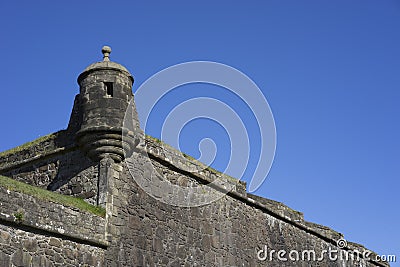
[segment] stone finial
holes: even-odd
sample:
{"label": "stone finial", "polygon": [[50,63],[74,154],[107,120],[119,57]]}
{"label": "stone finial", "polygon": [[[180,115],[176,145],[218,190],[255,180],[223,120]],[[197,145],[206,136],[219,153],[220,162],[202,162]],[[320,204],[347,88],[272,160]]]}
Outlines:
{"label": "stone finial", "polygon": [[109,56],[111,52],[111,47],[107,46],[103,46],[102,49],[103,57],[103,61],[110,61]]}

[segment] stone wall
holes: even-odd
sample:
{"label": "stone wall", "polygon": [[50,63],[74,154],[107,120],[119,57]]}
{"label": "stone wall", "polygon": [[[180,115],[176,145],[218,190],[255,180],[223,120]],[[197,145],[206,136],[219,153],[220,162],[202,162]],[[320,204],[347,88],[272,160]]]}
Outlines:
{"label": "stone wall", "polygon": [[104,249],[63,239],[58,237],[52,237],[45,235],[22,230],[17,228],[5,226],[0,224],[0,266],[5,267],[23,266],[26,267],[30,266],[45,267],[56,266],[65,267],[88,266],[103,266]]}
{"label": "stone wall", "polygon": [[[246,183],[230,176],[217,171],[205,165],[189,156],[184,154],[159,140],[149,136],[146,136],[145,140],[138,146],[139,151],[146,154],[146,158],[154,159],[151,164],[159,175],[171,181],[178,180],[180,176],[184,176],[191,184],[201,183],[202,184],[206,184],[218,181],[217,183],[221,185],[225,183],[227,188],[228,188],[239,193],[246,193]],[[182,186],[182,182],[178,184]],[[144,168],[145,163],[142,167]]]}
{"label": "stone wall", "polygon": [[[166,204],[148,195],[134,180],[146,174],[144,167],[148,161],[147,155],[143,153],[134,153],[130,172],[126,165],[114,177],[112,187],[117,193],[112,195],[114,203],[113,214],[109,222],[116,227],[112,242],[105,255],[105,262],[111,266],[116,259],[115,255],[118,253],[118,262],[123,266],[311,266],[359,266],[388,266],[362,258],[351,260],[330,260],[327,255],[319,261],[290,261],[286,262],[277,260],[277,255],[273,256],[273,261],[260,261],[257,257],[257,252],[266,246],[270,249],[275,251],[284,250],[288,251],[295,250],[299,252],[314,250],[317,258],[326,250],[339,250],[338,254],[345,251],[337,247],[336,241],[344,236],[326,227],[310,223],[304,221],[301,213],[292,210],[283,204],[234,191],[230,192],[219,200],[208,205],[188,208],[176,207]],[[164,175],[168,172],[168,168],[162,164],[164,159],[153,154],[150,159],[159,171],[162,167]],[[175,165],[173,170],[169,169],[170,175],[175,175],[178,169]],[[349,249],[355,248],[350,245]]]}
{"label": "stone wall", "polygon": [[43,138],[11,154],[6,153],[0,156],[0,174],[28,184],[58,192],[62,194],[74,196],[86,199],[88,203],[96,204],[97,200],[97,188],[98,164],[93,162],[81,152],[72,139],[70,133],[61,131]]}
{"label": "stone wall", "polygon": [[[0,188],[0,260],[1,266],[311,266],[385,266],[389,265],[362,258],[351,260],[331,260],[326,255],[319,261],[279,261],[275,253],[272,261],[257,259],[257,253],[266,247],[270,250],[279,250],[303,252],[313,250],[317,258],[326,250],[350,251],[354,249],[361,251],[366,250],[362,246],[350,243],[346,249],[339,249],[336,242],[344,236],[328,228],[304,221],[303,214],[293,210],[283,204],[246,193],[244,183],[211,169],[155,139],[149,137],[140,142],[130,159],[121,163],[111,163],[107,173],[105,200],[106,214],[104,218],[66,206],[38,199],[28,195]],[[59,133],[8,155],[0,155],[0,173],[37,186],[54,190],[60,193],[76,195],[97,190],[99,175],[99,163],[93,163],[83,154],[68,135]],[[148,194],[137,184],[138,178],[150,182],[155,179],[183,187],[195,188],[220,179],[212,189],[216,192],[222,192],[222,198],[207,205],[187,208],[169,205]],[[94,196],[87,198],[88,203],[96,203]],[[170,198],[182,197],[171,191]],[[232,190],[224,191],[225,186],[232,186]],[[23,214],[23,221],[18,221],[19,214]]]}
{"label": "stone wall", "polygon": [[76,208],[59,204],[0,186],[0,267],[27,266],[103,266],[105,250],[108,243],[105,238],[106,226],[104,218]]}

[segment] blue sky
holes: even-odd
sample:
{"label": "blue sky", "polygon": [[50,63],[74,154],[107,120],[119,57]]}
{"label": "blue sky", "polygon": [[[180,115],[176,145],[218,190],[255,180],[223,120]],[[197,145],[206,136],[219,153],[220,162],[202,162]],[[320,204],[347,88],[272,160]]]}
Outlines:
{"label": "blue sky", "polygon": [[[58,4],[54,1],[11,1],[2,4],[1,65],[1,88],[0,109],[1,113],[0,150],[5,150],[66,127],[75,95],[79,92],[76,78],[85,67],[101,58],[100,49],[105,44],[112,46],[111,58],[127,67],[135,77],[134,92],[151,76],[167,67],[180,63],[197,60],[220,62],[240,70],[253,80],[262,91],[271,108],[275,119],[277,134],[277,145],[274,163],[267,178],[256,194],[282,202],[304,213],[307,220],[325,225],[345,234],[347,240],[360,243],[381,254],[395,254],[400,258],[399,231],[400,126],[398,117],[400,113],[400,1],[326,1],[313,1],[254,1],[250,3],[226,1],[179,1],[136,3],[132,1],[70,1]],[[214,167],[222,170],[229,157],[228,135],[222,126],[206,120],[195,120],[182,130],[181,150],[198,157],[198,141],[206,137],[214,138],[218,149]],[[160,113],[169,111],[178,102],[192,97],[207,96],[218,98],[233,106],[245,118],[250,118],[248,109],[232,96],[211,85],[196,84],[179,88],[159,107]],[[154,118],[148,133],[157,137],[163,120],[161,115]],[[257,153],[257,131],[250,120],[248,131]],[[243,179],[251,179],[251,169]]]}

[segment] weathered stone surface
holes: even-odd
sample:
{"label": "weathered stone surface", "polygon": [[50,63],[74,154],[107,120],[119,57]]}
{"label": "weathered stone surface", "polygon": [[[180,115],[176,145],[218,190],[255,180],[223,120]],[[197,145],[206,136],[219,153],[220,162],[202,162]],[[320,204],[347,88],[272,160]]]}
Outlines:
{"label": "weathered stone surface", "polygon": [[[4,267],[19,266],[23,267],[32,266],[36,267],[51,266],[81,266],[83,262],[76,255],[80,254],[91,260],[86,262],[87,266],[103,266],[104,253],[104,249],[82,244],[67,240],[62,242],[58,239],[35,233],[33,237],[28,237],[32,234],[28,232],[20,230],[16,230],[8,226],[0,225],[1,231],[7,231],[13,238],[13,251],[10,255],[4,252],[4,248],[0,243],[0,266]],[[28,240],[32,241],[32,238],[38,243],[45,244],[45,246],[38,246],[35,251],[25,251],[26,241]],[[61,248],[61,252],[55,251],[59,248]]]}
{"label": "weathered stone surface", "polygon": [[10,255],[7,254],[2,251],[0,251],[0,266],[9,266],[10,264]]}
{"label": "weathered stone surface", "polygon": [[55,238],[52,238],[52,236],[49,240],[49,245],[52,246],[60,247],[61,245],[61,241],[59,239]]}
{"label": "weathered stone surface", "polygon": [[[35,228],[41,231],[46,231],[57,235],[60,234],[83,240],[91,240],[100,244],[105,243],[104,238],[105,219],[87,212],[84,212],[72,207],[68,207],[55,203],[42,200],[29,195],[4,188],[0,186],[0,219],[12,223],[18,223],[20,228],[26,226]],[[30,238],[25,240],[23,244],[28,251],[34,250],[41,246],[40,242],[36,242],[34,238]],[[12,244],[12,237],[9,232],[0,230],[0,243],[5,244]],[[51,246],[61,247],[61,240],[56,238],[50,238]],[[20,222],[15,221],[15,214],[20,213],[22,218]]]}
{"label": "weathered stone surface", "polygon": [[[120,178],[113,180],[113,186],[117,188],[118,194],[113,196],[114,203],[120,203],[116,199],[127,198],[129,205],[117,205],[118,214],[129,214],[127,224],[120,227],[119,233],[131,233],[122,235],[118,242],[113,242],[105,255],[107,264],[115,261],[113,251],[118,251],[121,266],[142,266],[149,263],[160,266],[308,266],[310,262],[305,260],[286,262],[278,261],[275,257],[272,262],[257,260],[257,251],[265,246],[276,251],[283,249],[288,251],[293,250],[301,251],[315,250],[316,255],[321,255],[323,250],[338,249],[333,238],[342,236],[328,228],[324,228],[304,222],[301,214],[279,203],[271,201],[265,201],[268,206],[256,201],[247,203],[244,195],[242,200],[228,195],[218,201],[205,206],[193,208],[185,208],[173,207],[158,201],[145,193],[134,181],[128,170],[125,166]],[[321,260],[311,262],[311,266],[342,266],[341,260],[332,261],[327,257]],[[133,176],[145,174],[139,167],[147,160],[139,152],[135,157],[136,167]],[[353,262],[347,262],[347,266],[374,266],[375,264],[364,259],[360,259]],[[160,168],[164,173],[170,171],[172,176],[177,170],[170,170],[165,166]],[[126,178],[131,186],[128,188],[124,187]],[[269,208],[276,217],[264,211]],[[120,216],[112,217],[110,222],[114,225],[113,221]],[[115,246],[115,250],[110,249]]]}
{"label": "weathered stone surface", "polygon": [[[25,151],[13,155],[14,162],[2,161],[3,158],[0,155],[0,174],[32,185],[69,195],[76,196],[86,199],[88,203],[97,204],[97,178],[98,174],[97,165],[89,159],[72,143],[68,149],[62,149],[57,153],[46,152],[52,154],[49,156],[45,155],[41,158],[40,156],[32,162],[27,159]],[[46,148],[28,148],[34,151],[41,151],[46,150]],[[55,139],[65,139],[64,135],[59,133]],[[38,143],[35,147],[41,147],[48,143]],[[9,169],[10,164],[17,165],[13,168]]]}
{"label": "weathered stone surface", "polygon": [[[142,136],[134,105],[128,113],[132,118],[132,140],[123,145],[121,134],[123,121],[128,102],[133,96],[131,89],[133,79],[128,71],[118,64],[108,61],[110,49],[104,48],[105,61],[93,64],[79,76],[80,93],[76,97],[68,128],[10,152],[0,154],[0,174],[39,187],[63,194],[82,197],[89,203],[104,206],[107,212],[104,218],[0,186],[0,267],[29,266],[180,266],[386,266],[388,264],[362,258],[347,260],[324,257],[314,260],[301,259],[294,261],[283,261],[278,259],[278,251],[313,252],[317,257],[332,249],[342,253],[346,250],[366,250],[360,245],[349,243],[345,249],[338,248],[336,242],[342,235],[326,227],[304,221],[302,213],[293,210],[283,204],[246,193],[244,183],[211,169],[155,139]],[[223,192],[225,187],[232,189],[214,202],[196,207],[178,207],[158,200],[166,196],[171,200],[187,201],[181,191],[163,187],[169,183],[179,188],[188,188],[199,194],[203,184],[219,181],[211,193]],[[277,252],[271,259],[259,260],[258,255],[266,249]],[[125,145],[129,151],[130,161],[123,161],[124,154],[122,149]],[[152,188],[153,196],[148,195],[145,191],[156,183],[160,186]],[[143,182],[138,185],[138,178]]]}
{"label": "weathered stone surface", "polygon": [[37,240],[34,238],[30,238],[28,239],[23,241],[23,248],[30,252],[34,252],[38,250]]}

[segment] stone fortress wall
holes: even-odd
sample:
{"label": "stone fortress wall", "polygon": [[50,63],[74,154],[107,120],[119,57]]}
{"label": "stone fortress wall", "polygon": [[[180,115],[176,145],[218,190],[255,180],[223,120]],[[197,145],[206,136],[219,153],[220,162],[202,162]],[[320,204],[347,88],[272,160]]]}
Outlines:
{"label": "stone fortress wall", "polygon": [[[257,260],[257,250],[266,245],[270,248],[277,250],[283,249],[301,251],[314,249],[318,255],[323,249],[336,248],[336,242],[342,235],[326,227],[304,221],[302,213],[295,211],[280,203],[246,193],[244,184],[238,181],[237,188],[218,201],[202,207],[186,208],[173,207],[151,197],[136,184],[125,164],[115,166],[112,191],[113,205],[108,205],[105,218],[71,207],[39,199],[29,195],[1,187],[0,240],[1,247],[0,252],[1,266],[112,266],[118,262],[122,266],[213,266],[265,266],[266,262]],[[55,192],[75,196],[82,196],[85,192],[96,191],[93,181],[81,177],[96,177],[96,168],[91,165],[94,171],[89,171],[85,164],[80,165],[82,170],[72,169],[70,173],[61,170],[69,170],[59,162],[70,162],[71,155],[79,155],[75,148],[55,147],[56,141],[60,133],[56,133],[31,146],[13,154],[0,156],[0,173],[13,179],[44,188],[48,188],[58,174],[65,178],[61,187]],[[151,159],[159,172],[168,173],[173,177],[182,176],[202,183],[224,175],[209,169],[204,169],[201,163],[188,159],[184,163],[177,151],[160,143],[152,138],[146,138],[146,151],[134,152],[136,175],[145,175],[148,158],[143,152],[149,153]],[[185,172],[182,164],[195,166],[203,171],[189,177]],[[380,262],[354,261],[354,266],[387,266]],[[326,262],[319,262],[320,266],[341,266],[339,261],[335,263],[326,258]],[[280,262],[275,266],[297,266],[292,262]],[[362,250],[358,244],[349,244],[350,248]],[[24,217],[21,223],[15,216],[20,212]],[[174,163],[174,155],[179,158],[179,162]],[[85,162],[83,154],[78,162]],[[92,198],[87,198],[88,203],[94,203]],[[346,266],[353,266],[348,261]]]}
{"label": "stone fortress wall", "polygon": [[[126,144],[118,135],[120,121],[95,117],[102,105],[107,109],[112,101],[117,101],[121,111],[125,112],[124,93],[118,100],[118,93],[109,89],[126,91],[133,79],[125,68],[109,60],[109,49],[103,49],[104,60],[88,67],[79,78],[81,90],[76,99],[68,128],[12,150],[0,153],[0,175],[9,178],[1,178],[0,189],[0,266],[389,266],[384,262],[374,261],[374,257],[349,260],[338,259],[332,260],[327,256],[318,261],[281,261],[274,255],[272,260],[259,261],[256,254],[266,246],[272,250],[296,251],[300,252],[312,250],[319,256],[324,250],[335,249],[340,251],[367,250],[360,245],[348,242],[347,247],[339,248],[336,242],[344,236],[326,227],[305,221],[302,213],[291,209],[283,204],[247,193],[244,183],[205,166],[156,139],[140,134],[135,135]],[[224,193],[220,199],[209,204],[196,207],[177,207],[161,201],[162,188],[152,196],[146,193],[146,188],[138,184],[138,179],[146,182],[151,186],[155,178],[184,187],[195,188],[213,181],[220,180],[212,189]],[[129,162],[121,157],[120,149],[123,145],[128,146],[130,151]],[[69,201],[75,198],[82,198],[88,205],[81,207]],[[22,189],[21,184],[10,182],[10,178],[28,185]],[[38,188],[53,191],[44,197],[44,190],[34,191]],[[183,197],[170,192],[168,197],[173,198]],[[111,104],[114,114],[118,114],[118,108]],[[105,89],[106,99],[98,92]],[[234,189],[225,192],[226,184]],[[96,101],[100,97],[102,102],[100,106]],[[135,108],[132,117],[137,118]]]}

